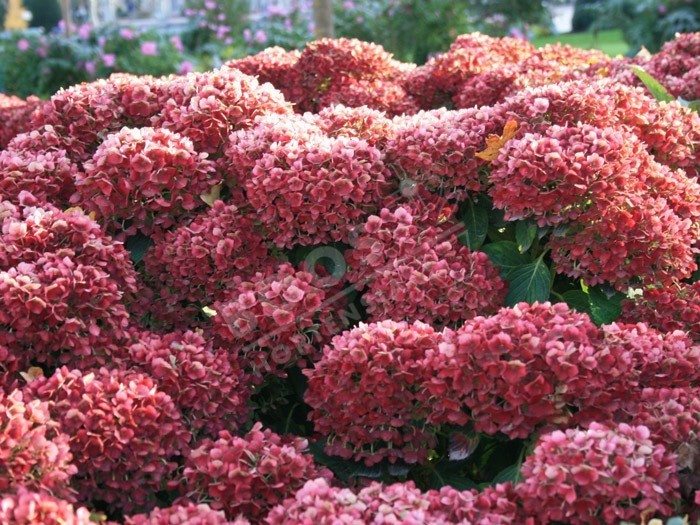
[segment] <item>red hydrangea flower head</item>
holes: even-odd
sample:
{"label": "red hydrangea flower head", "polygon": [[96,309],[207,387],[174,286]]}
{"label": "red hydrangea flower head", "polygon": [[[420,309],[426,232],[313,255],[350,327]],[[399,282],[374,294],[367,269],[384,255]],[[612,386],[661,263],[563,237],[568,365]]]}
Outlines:
{"label": "red hydrangea flower head", "polygon": [[461,492],[449,487],[444,488],[439,491],[431,490],[423,492],[416,488],[412,481],[387,485],[375,482],[355,492],[349,489],[331,486],[327,480],[320,478],[309,481],[293,496],[271,510],[265,522],[271,525],[290,525],[302,523],[312,523],[320,525],[331,525],[339,523],[370,524],[400,523],[410,525],[457,523],[472,523],[502,525],[516,523],[517,509],[512,488],[509,484],[486,488],[481,494],[475,490]]}
{"label": "red hydrangea flower head", "polygon": [[700,342],[700,281],[693,283],[679,283],[659,288],[646,288],[641,296],[623,301],[620,321],[628,323],[635,323],[642,322],[653,328],[665,332],[680,330],[686,331],[695,342]]}
{"label": "red hydrangea flower head", "polygon": [[257,273],[248,281],[236,276],[224,299],[213,306],[218,315],[213,317],[214,331],[221,340],[223,346],[233,345],[239,350],[246,365],[256,373],[282,373],[283,369],[295,364],[303,364],[307,358],[313,361],[318,359],[320,351],[317,347],[319,343],[327,342],[337,331],[337,327],[341,321],[339,314],[344,304],[343,300],[332,297],[333,288],[322,288],[311,272],[295,270],[291,264],[284,263],[271,272]]}
{"label": "red hydrangea flower head", "polygon": [[71,462],[72,456],[69,447],[69,436],[61,432],[57,421],[51,419],[48,404],[37,399],[33,399],[17,390],[5,396],[0,389],[0,493],[14,492],[20,487],[32,490],[43,491],[64,497],[72,498],[72,493],[68,487],[71,477],[77,470]]}
{"label": "red hydrangea flower head", "polygon": [[210,506],[205,503],[198,504],[188,503],[189,504],[175,505],[165,508],[158,508],[154,509],[148,514],[140,514],[126,517],[124,525],[171,525],[175,524],[184,525],[249,525],[249,521],[242,517],[233,520],[229,520],[222,511],[213,510]]}
{"label": "red hydrangea flower head", "polygon": [[292,111],[291,106],[280,93],[269,84],[261,84],[254,78],[236,69],[225,68],[204,73],[193,73],[173,79],[162,88],[160,102],[161,108],[160,114],[153,117],[151,125],[155,127],[163,127],[190,139],[198,151],[213,154],[222,151],[227,144],[229,135],[234,131],[250,127],[258,116],[269,114],[289,115]]}
{"label": "red hydrangea flower head", "polygon": [[92,160],[85,163],[85,173],[77,175],[76,184],[78,191],[71,201],[97,214],[99,219],[105,222],[109,229],[129,235],[139,231],[146,235],[172,226],[177,218],[203,205],[199,196],[207,191],[217,182],[212,174],[216,165],[203,153],[197,153],[189,139],[165,129],[143,128],[123,128],[119,132],[109,135],[97,149]]}
{"label": "red hydrangea flower head", "polygon": [[429,60],[426,65],[431,71],[433,89],[439,90],[452,95],[459,86],[470,77],[481,72],[520,62],[535,52],[535,48],[530,43],[523,40],[509,37],[495,38],[476,32],[458,36],[451,45],[448,51]]}
{"label": "red hydrangea flower head", "polygon": [[155,242],[144,258],[146,271],[154,280],[153,287],[159,291],[160,296],[167,305],[174,307],[182,301],[192,303],[211,302],[222,299],[222,294],[231,283],[233,277],[237,275],[247,279],[265,267],[271,266],[273,262],[263,238],[256,232],[252,219],[238,207],[217,200],[207,211],[194,216],[192,221],[155,238]]}
{"label": "red hydrangea flower head", "polygon": [[570,127],[552,125],[541,134],[527,133],[507,142],[492,163],[493,168],[489,177],[492,186],[489,192],[495,207],[505,210],[505,220],[535,219],[540,226],[561,224],[577,219],[592,201],[623,190],[636,183],[639,177],[638,173],[645,165],[653,162],[642,143],[633,135],[620,128],[601,128],[581,123]]}
{"label": "red hydrangea flower head", "polygon": [[435,437],[425,423],[434,411],[436,418],[448,412],[457,423],[466,423],[465,415],[456,407],[451,409],[441,406],[441,396],[437,396],[429,401],[423,385],[429,379],[431,372],[426,363],[437,352],[443,336],[427,324],[417,321],[412,324],[387,320],[369,324],[364,323],[333,338],[331,345],[325,347],[321,360],[313,368],[303,371],[309,379],[304,401],[313,408],[309,415],[316,431],[327,438],[325,452],[372,465],[386,459],[393,463],[400,459],[408,463],[424,462],[435,443]]}
{"label": "red hydrangea flower head", "polygon": [[551,238],[549,242],[556,271],[567,275],[575,279],[580,278],[589,286],[606,282],[621,290],[625,290],[631,285],[655,286],[668,285],[690,276],[698,268],[693,258],[696,252],[697,224],[688,218],[684,219],[678,216],[665,198],[650,196],[647,192],[630,190],[609,196],[601,202],[594,202],[579,218],[574,227],[569,229],[565,236]]}
{"label": "red hydrangea flower head", "polygon": [[386,146],[386,162],[392,172],[400,178],[408,178],[448,197],[463,199],[471,192],[480,192],[486,188],[486,180],[480,169],[485,163],[474,155],[485,148],[487,136],[491,134],[502,134],[503,128],[492,108],[474,108],[469,110],[451,111],[440,109],[395,119],[395,133]]}
{"label": "red hydrangea flower head", "polygon": [[[384,208],[378,216],[370,216],[356,240],[354,248],[346,253],[349,269],[347,276],[349,281],[357,284],[357,288],[365,291],[362,297],[371,319],[418,320],[440,324],[448,324],[466,320],[478,314],[487,315],[495,312],[503,303],[508,287],[484,253],[470,250],[458,242],[457,234],[464,228],[459,224],[437,217],[433,224],[427,223],[421,215],[412,216],[411,206],[402,206],[393,211]],[[429,207],[422,209],[418,208],[419,213],[428,211]]]}
{"label": "red hydrangea flower head", "polygon": [[384,145],[394,134],[394,123],[388,118],[384,112],[364,106],[358,107],[350,107],[341,104],[329,106],[323,109],[317,114],[317,123],[320,129],[331,136],[344,135],[366,140],[369,145],[378,147],[382,149]]}
{"label": "red hydrangea flower head", "polygon": [[58,498],[45,491],[35,492],[20,486],[15,494],[8,493],[0,495],[0,523],[16,525],[94,525],[93,517],[90,511],[84,507],[75,508],[70,502]]}
{"label": "red hydrangea flower head", "polygon": [[390,116],[417,113],[420,108],[417,101],[409,94],[399,81],[379,79],[373,80],[357,80],[351,79],[338,86],[334,86],[326,90],[315,102],[317,110],[337,104],[353,107],[366,107],[385,112]]}
{"label": "red hydrangea flower head", "polygon": [[611,428],[593,422],[588,429],[573,429],[546,434],[541,437],[532,455],[526,458],[521,470],[524,480],[514,488],[527,512],[541,520],[571,523],[572,525],[604,522],[609,523],[625,520],[639,520],[642,512],[650,509],[664,516],[672,515],[674,502],[678,495],[678,481],[674,456],[668,453],[663,445],[654,444],[650,439],[650,430],[643,426],[630,426],[624,423]]}
{"label": "red hydrangea flower head", "polygon": [[64,148],[64,141],[51,126],[45,128],[18,135],[10,141],[6,150],[0,152],[0,199],[17,201],[22,190],[32,192],[37,199],[67,208],[70,197],[75,191],[74,180],[79,169]]}
{"label": "red hydrangea flower head", "polygon": [[471,319],[456,331],[445,331],[446,351],[451,358],[428,388],[436,389],[435,394],[448,388],[454,397],[470,409],[474,427],[479,432],[490,434],[503,433],[512,439],[528,437],[540,425],[565,423],[569,417],[568,405],[585,406],[606,390],[608,384],[631,366],[615,355],[609,356],[598,351],[596,344],[599,338],[599,330],[586,315],[571,311],[566,304],[536,303],[532,305],[521,303],[511,308],[503,308],[495,315]]}
{"label": "red hydrangea flower head", "polygon": [[158,381],[159,389],[169,395],[182,414],[189,430],[198,435],[216,436],[219,431],[225,429],[233,430],[247,423],[249,409],[247,403],[250,396],[249,380],[229,351],[222,349],[212,349],[212,343],[196,332],[189,331],[184,333],[171,333],[161,336],[149,332],[137,334],[138,340],[128,346],[127,362],[141,369]]}
{"label": "red hydrangea flower head", "polygon": [[[330,137],[302,116],[277,129],[278,119],[262,119],[258,126],[244,136],[231,137],[231,146],[227,151],[227,161],[235,165],[240,158],[248,158],[239,164],[239,177],[243,178],[247,198],[259,221],[265,227],[267,238],[280,247],[321,244],[331,241],[348,241],[348,233],[363,220],[366,215],[376,210],[387,188],[386,171],[381,151],[360,138],[343,135]],[[252,170],[240,172],[241,167],[245,169],[253,160]],[[298,129],[301,135],[294,133]]]}
{"label": "red hydrangea flower head", "polygon": [[244,437],[233,436],[227,431],[221,431],[217,440],[205,439],[187,455],[182,475],[188,499],[207,501],[213,510],[223,510],[229,519],[241,514],[255,521],[261,520],[271,508],[293,494],[309,480],[319,477],[329,478],[333,475],[326,469],[320,469],[315,465],[312,455],[305,453],[309,442],[300,438],[279,436],[268,429],[262,430],[262,425],[258,421]]}
{"label": "red hydrangea flower head", "polygon": [[30,96],[26,100],[12,95],[0,94],[0,150],[5,149],[12,138],[19,134],[28,132],[34,128],[34,120],[48,103],[34,96]]}
{"label": "red hydrangea flower head", "polygon": [[302,96],[294,101],[300,111],[316,111],[315,101],[329,90],[341,91],[343,87],[356,81],[394,80],[400,77],[405,70],[404,66],[393,59],[391,54],[384,50],[380,45],[361,41],[356,39],[339,38],[335,39],[325,38],[308,43],[294,66],[300,76],[300,83],[304,90]]}
{"label": "red hydrangea flower head", "polygon": [[36,379],[27,385],[28,392],[49,403],[51,416],[60,423],[61,431],[71,436],[70,446],[78,472],[72,480],[81,500],[103,502],[111,508],[128,512],[153,506],[153,493],[164,488],[167,480],[177,469],[176,459],[189,444],[190,436],[172,399],[160,388],[152,377],[132,371],[103,369],[86,373],[61,367],[50,377]]}
{"label": "red hydrangea flower head", "polygon": [[304,92],[300,84],[300,73],[295,66],[301,54],[299,50],[286,50],[277,46],[272,46],[254,55],[228,61],[223,65],[221,69],[237,69],[246,74],[257,78],[260,83],[270,83],[283,94],[287,101],[295,102],[301,98]]}

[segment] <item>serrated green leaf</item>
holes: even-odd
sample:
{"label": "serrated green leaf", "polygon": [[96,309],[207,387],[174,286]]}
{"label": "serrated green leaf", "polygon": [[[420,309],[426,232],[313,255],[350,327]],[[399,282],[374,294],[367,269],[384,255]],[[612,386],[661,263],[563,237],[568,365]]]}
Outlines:
{"label": "serrated green leaf", "polygon": [[535,302],[544,302],[548,300],[550,295],[552,283],[550,270],[545,262],[540,258],[526,265],[517,267],[508,272],[506,279],[509,283],[509,290],[506,300],[506,306],[513,306],[521,302],[526,302],[531,304]]}
{"label": "serrated green leaf", "polygon": [[151,244],[152,244],[152,240],[148,237],[138,232],[137,234],[126,239],[125,247],[130,253],[130,257],[133,263],[136,264],[142,260]]}
{"label": "serrated green leaf", "polygon": [[429,479],[430,488],[435,489],[439,489],[445,486],[449,486],[459,490],[470,490],[477,487],[476,483],[461,473],[458,468],[455,468],[455,464],[445,463],[437,463],[430,472]]}
{"label": "serrated green leaf", "polygon": [[642,67],[634,65],[629,67],[647,88],[656,100],[662,102],[670,102],[676,99],[668,92],[666,88],[651,75],[645,71]]}
{"label": "serrated green leaf", "polygon": [[593,322],[599,325],[612,323],[618,319],[621,313],[621,303],[625,296],[618,292],[607,293],[599,286],[589,287],[588,292],[589,300],[591,308],[591,318]]}
{"label": "serrated green leaf", "polygon": [[591,308],[588,294],[581,290],[570,290],[563,293],[562,297],[569,307],[581,313],[585,313],[591,316]]}
{"label": "serrated green leaf", "polygon": [[509,241],[502,241],[483,245],[479,250],[485,252],[492,263],[501,270],[501,276],[505,278],[510,271],[516,268],[530,263],[532,259],[528,253],[521,254],[516,243]]}
{"label": "serrated green leaf", "polygon": [[522,480],[522,476],[520,472],[520,464],[516,463],[507,467],[500,472],[494,477],[493,482],[495,484],[502,483],[511,482],[515,484]]}
{"label": "serrated green leaf", "polygon": [[461,211],[461,220],[466,228],[457,236],[460,242],[472,250],[476,250],[482,245],[486,238],[488,232],[489,220],[489,212],[491,208],[490,202],[484,198],[480,198],[475,204],[471,199],[464,202]]}
{"label": "serrated green leaf", "polygon": [[524,253],[531,247],[533,242],[537,236],[537,232],[538,230],[537,225],[528,221],[517,221],[515,231],[516,241],[520,253]]}
{"label": "serrated green leaf", "polygon": [[697,100],[689,101],[687,103],[687,107],[697,112],[700,112],[700,99],[695,99]]}

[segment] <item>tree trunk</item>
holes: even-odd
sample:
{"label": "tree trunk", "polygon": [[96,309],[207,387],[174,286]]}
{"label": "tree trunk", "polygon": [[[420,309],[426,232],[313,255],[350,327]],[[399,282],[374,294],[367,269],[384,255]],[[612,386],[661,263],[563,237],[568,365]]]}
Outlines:
{"label": "tree trunk", "polygon": [[62,15],[65,26],[66,36],[70,37],[72,28],[72,11],[71,0],[61,0],[61,7]]}
{"label": "tree trunk", "polygon": [[332,39],[334,36],[333,11],[333,0],[313,0],[313,10],[315,29],[315,37],[319,39],[327,37]]}

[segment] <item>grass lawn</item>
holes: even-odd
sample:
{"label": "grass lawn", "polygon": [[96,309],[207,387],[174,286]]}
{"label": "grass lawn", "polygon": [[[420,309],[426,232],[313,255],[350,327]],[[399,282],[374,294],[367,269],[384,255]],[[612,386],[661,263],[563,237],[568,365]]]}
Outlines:
{"label": "grass lawn", "polygon": [[601,31],[596,34],[590,32],[582,33],[568,33],[543,37],[534,38],[532,42],[537,48],[551,43],[559,42],[583,49],[598,49],[611,56],[620,54],[624,55],[629,50],[629,46],[623,41],[621,30],[608,30]]}

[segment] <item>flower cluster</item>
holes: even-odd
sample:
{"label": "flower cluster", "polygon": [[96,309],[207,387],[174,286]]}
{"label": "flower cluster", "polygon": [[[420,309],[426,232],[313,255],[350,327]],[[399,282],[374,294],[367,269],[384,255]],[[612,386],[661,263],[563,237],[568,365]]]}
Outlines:
{"label": "flower cluster", "polygon": [[155,243],[145,256],[145,270],[153,280],[153,285],[168,309],[174,308],[182,301],[193,303],[211,302],[222,299],[222,295],[235,276],[249,278],[257,271],[273,263],[264,240],[255,230],[252,218],[236,206],[217,199],[206,212],[193,216],[193,220],[155,238]]}
{"label": "flower cluster", "polygon": [[511,438],[525,438],[540,424],[563,424],[568,420],[569,404],[581,406],[605,391],[618,375],[625,372],[625,363],[613,353],[598,353],[595,345],[600,333],[587,315],[570,311],[566,304],[536,303],[532,305],[521,303],[514,307],[501,309],[498,314],[488,317],[477,317],[467,322],[456,331],[447,331],[445,337],[449,359],[428,386],[434,396],[447,391],[457,403],[463,403],[469,408],[475,430],[489,434],[502,433]]}
{"label": "flower cluster", "polygon": [[371,320],[394,319],[419,320],[440,324],[454,323],[468,319],[478,314],[489,315],[502,306],[506,293],[506,284],[484,253],[470,250],[457,242],[457,235],[462,229],[461,225],[448,222],[441,225],[421,224],[420,218],[412,216],[410,208],[400,207],[393,212],[385,208],[376,216],[370,216],[356,240],[354,248],[346,253],[349,269],[347,277],[350,282],[355,282],[359,290],[366,290],[362,297]]}
{"label": "flower cluster", "polygon": [[22,191],[32,192],[36,198],[43,202],[50,202],[57,206],[67,205],[71,196],[75,192],[74,180],[79,169],[66,151],[63,139],[52,127],[48,126],[43,129],[20,134],[11,140],[4,151],[0,151],[0,199],[16,201]]}
{"label": "flower cluster", "polygon": [[207,501],[213,510],[223,510],[230,520],[241,513],[254,521],[264,517],[271,508],[289,497],[307,481],[318,477],[331,478],[331,472],[317,468],[311,455],[305,453],[308,443],[304,439],[282,437],[256,423],[244,437],[233,436],[227,431],[221,431],[217,440],[205,439],[187,455],[182,476],[187,497],[196,501]]}
{"label": "flower cluster", "polygon": [[[393,109],[397,111],[402,107],[415,107],[410,97],[402,88],[398,82],[407,70],[413,69],[408,65],[395,61],[390,54],[379,45],[346,38],[331,39],[325,38],[308,43],[294,65],[303,91],[293,101],[298,111],[317,111],[335,102],[345,103],[352,102],[364,106],[367,102],[378,104],[374,109]],[[400,101],[391,100],[391,96],[398,96]],[[334,96],[327,97],[330,91]],[[371,88],[366,91],[362,86]]]}
{"label": "flower cluster", "polygon": [[233,520],[229,520],[222,511],[213,510],[210,506],[204,503],[197,505],[189,502],[189,504],[175,505],[165,508],[157,508],[153,510],[148,514],[140,514],[126,517],[124,525],[171,525],[175,524],[188,525],[249,525],[249,521],[244,518],[238,518]]}
{"label": "flower cluster", "polygon": [[69,436],[61,432],[56,421],[51,419],[47,403],[29,397],[16,390],[5,397],[0,389],[0,494],[14,492],[21,487],[31,490],[43,491],[68,498],[72,496],[68,486],[71,477],[76,471],[69,448]]}
{"label": "flower cluster", "polygon": [[289,103],[285,101],[281,93],[268,84],[259,84],[256,79],[235,69],[225,68],[205,73],[193,73],[173,79],[162,86],[159,101],[160,113],[153,117],[151,126],[164,128],[188,138],[192,141],[197,151],[212,154],[222,151],[227,144],[229,135],[234,131],[250,127],[258,116],[269,114],[288,115],[292,111]]}
{"label": "flower cluster", "polygon": [[696,252],[697,224],[689,219],[681,219],[674,211],[666,199],[639,192],[630,191],[614,195],[602,202],[594,202],[578,219],[565,236],[552,238],[549,243],[556,270],[573,278],[582,278],[586,284],[592,286],[606,281],[622,291],[634,284],[641,283],[645,285],[667,285],[690,276],[697,268],[694,258]]}
{"label": "flower cluster", "polygon": [[301,97],[302,89],[300,85],[300,73],[295,67],[300,55],[298,50],[289,51],[279,47],[269,47],[259,53],[239,59],[234,59],[223,64],[222,69],[237,69],[246,74],[257,78],[260,83],[270,83],[283,94],[288,101],[295,101]]}
{"label": "flower cluster", "polygon": [[622,309],[621,321],[632,323],[642,322],[653,328],[667,332],[678,330],[686,330],[695,342],[700,341],[700,282],[694,283],[678,283],[665,287],[644,289],[643,294],[635,299],[628,299],[623,302]]}
{"label": "flower cluster", "polygon": [[492,105],[502,101],[506,97],[528,87],[556,84],[566,78],[570,78],[578,71],[585,71],[591,63],[606,64],[609,60],[605,54],[596,50],[583,50],[555,43],[536,50],[522,61],[494,69],[489,69],[469,77],[459,87],[452,99],[456,108],[467,108],[475,106]]}
{"label": "flower cluster", "polygon": [[595,81],[574,81],[524,89],[510,96],[494,107],[496,119],[501,127],[511,120],[518,122],[523,132],[545,132],[550,125],[574,125],[580,122],[602,128],[618,126],[625,126],[641,140],[657,161],[672,168],[684,168],[689,176],[697,176],[700,154],[695,146],[700,138],[700,114],[684,107],[677,103],[659,104],[642,88],[635,88],[607,79]]}
{"label": "flower cluster", "polygon": [[16,493],[0,494],[0,523],[16,525],[94,525],[93,517],[90,511],[84,507],[75,508],[70,502],[58,498],[46,492],[36,492],[20,487]]}
{"label": "flower cluster", "polygon": [[480,169],[485,163],[474,155],[485,148],[487,136],[503,131],[492,108],[474,108],[460,111],[450,111],[443,109],[429,111],[395,119],[395,132],[386,145],[386,161],[394,174],[400,178],[409,178],[449,197],[464,198],[470,192],[478,192],[487,188],[485,177]]}
{"label": "flower cluster", "polygon": [[488,193],[493,199],[494,206],[505,211],[505,220],[535,219],[540,226],[561,224],[576,220],[593,202],[608,198],[612,194],[629,191],[641,176],[639,172],[653,163],[644,146],[635,136],[621,128],[602,128],[580,123],[572,126],[551,125],[542,133],[527,133],[507,142],[493,162],[489,180],[492,185]]}
{"label": "flower cluster", "polygon": [[223,349],[212,349],[212,343],[205,340],[199,333],[190,331],[183,333],[172,333],[162,336],[151,333],[136,333],[137,340],[127,347],[126,362],[142,370],[157,381],[159,389],[170,397],[183,416],[189,430],[198,435],[214,436],[222,429],[233,430],[245,424],[248,418],[249,409],[247,403],[250,395],[249,380],[238,365],[235,354]]}
{"label": "flower cluster", "polygon": [[70,447],[77,472],[72,481],[81,500],[103,502],[111,508],[127,512],[153,505],[153,493],[164,488],[167,480],[177,467],[175,460],[188,446],[190,435],[184,426],[181,415],[170,397],[158,387],[154,379],[144,374],[122,370],[109,371],[105,369],[87,373],[61,367],[50,378],[39,377],[27,385],[27,392],[41,400],[48,402],[52,419],[58,421],[60,430],[71,436]]}
{"label": "flower cluster", "polygon": [[79,366],[88,366],[87,357],[101,361],[113,350],[113,345],[122,339],[129,317],[124,304],[124,295],[136,293],[135,274],[127,252],[121,244],[106,236],[95,222],[78,210],[62,212],[47,204],[40,207],[32,195],[21,193],[19,215],[7,217],[2,221],[0,259],[0,292],[5,306],[0,314],[0,344],[6,345],[25,366],[32,362],[54,364],[61,362]]}
{"label": "flower cluster", "polygon": [[307,482],[294,496],[271,510],[266,519],[268,525],[285,525],[313,523],[320,525],[332,525],[337,523],[370,524],[400,523],[408,525],[458,523],[472,523],[500,525],[516,523],[517,510],[512,489],[507,485],[486,488],[480,495],[477,491],[458,491],[450,488],[422,492],[411,482],[386,485],[375,482],[357,492],[344,488],[332,487],[325,479],[319,478]]}
{"label": "flower cluster", "polygon": [[207,159],[207,153],[197,153],[190,140],[166,129],[146,128],[122,128],[119,132],[111,134],[100,144],[91,160],[84,163],[85,172],[77,175],[75,183],[78,190],[71,202],[96,213],[109,229],[127,234],[133,234],[139,231],[147,235],[173,225],[177,217],[192,211],[202,204],[199,196],[217,182],[213,176],[214,163]]}
{"label": "flower cluster", "polygon": [[[420,74],[413,73],[408,81],[408,88],[409,92],[423,102],[428,102],[431,97],[437,102],[434,95],[426,97],[422,93],[434,91],[442,94],[445,100],[451,98],[459,89],[462,84],[470,78],[484,72],[520,62],[534,53],[535,49],[530,43],[523,40],[508,37],[504,38],[496,38],[478,33],[457,36],[448,51],[430,59],[425,65],[418,68],[424,71]],[[424,106],[423,109],[431,109],[435,106]]]}
{"label": "flower cluster", "polygon": [[678,482],[674,457],[662,446],[651,442],[649,429],[643,426],[630,426],[624,423],[613,427],[592,423],[588,429],[573,429],[542,435],[532,455],[525,459],[521,472],[525,480],[514,488],[526,512],[544,522],[556,521],[575,524],[599,523],[601,519],[609,523],[637,518],[641,509],[650,509],[664,516],[672,515],[674,499],[678,496]]}
{"label": "flower cluster", "polygon": [[309,380],[304,402],[313,408],[309,415],[316,431],[327,438],[326,451],[330,454],[365,462],[369,466],[386,459],[393,463],[399,460],[409,463],[424,462],[435,441],[433,431],[424,424],[429,419],[450,419],[457,424],[467,422],[464,414],[449,405],[453,403],[449,395],[440,395],[430,400],[424,385],[429,381],[431,369],[426,364],[442,343],[442,335],[427,324],[417,321],[412,324],[387,320],[378,323],[364,324],[334,337],[331,344],[325,348],[321,359],[314,368],[303,371]]}
{"label": "flower cluster", "polygon": [[242,157],[255,161],[251,171],[243,174],[246,193],[250,206],[256,211],[258,221],[264,226],[267,237],[280,247],[319,244],[330,241],[347,241],[348,232],[369,213],[376,210],[384,192],[386,169],[381,151],[361,139],[344,135],[331,137],[302,120],[299,127],[309,130],[301,137],[286,132],[290,125],[284,124],[282,130],[274,129],[279,119],[263,119],[242,141],[233,141],[227,151],[228,161],[233,164]]}
{"label": "flower cluster", "polygon": [[283,263],[270,273],[256,273],[249,281],[235,276],[225,298],[213,306],[217,314],[213,319],[215,332],[222,342],[221,346],[233,347],[240,351],[246,366],[256,373],[279,373],[285,368],[298,363],[303,364],[306,359],[317,360],[320,352],[316,345],[327,341],[336,331],[341,320],[338,315],[344,303],[342,299],[331,296],[332,290],[321,287],[312,273],[296,270],[290,263]]}
{"label": "flower cluster", "polygon": [[33,127],[33,120],[41,112],[43,107],[46,103],[35,96],[31,96],[26,99],[22,99],[15,96],[0,94],[0,150],[6,148],[11,139],[19,134],[30,131]]}
{"label": "flower cluster", "polygon": [[364,106],[358,107],[350,107],[339,104],[322,109],[317,115],[316,123],[325,133],[332,137],[339,135],[354,137],[364,140],[371,146],[375,146],[384,152],[386,142],[393,137],[395,128],[394,123],[388,118],[384,112]]}
{"label": "flower cluster", "polygon": [[668,450],[677,453],[678,470],[682,470],[687,467],[692,468],[693,456],[688,457],[688,449],[697,439],[700,434],[700,393],[696,387],[685,387],[681,388],[644,388],[635,397],[622,402],[614,414],[614,420],[634,425],[642,425],[648,428],[650,432],[650,439],[656,443],[661,444]]}
{"label": "flower cluster", "polygon": [[678,34],[674,40],[666,43],[659,52],[650,57],[644,66],[647,71],[664,85],[672,95],[688,100],[695,100],[700,99],[700,33],[690,33],[686,34]]}

